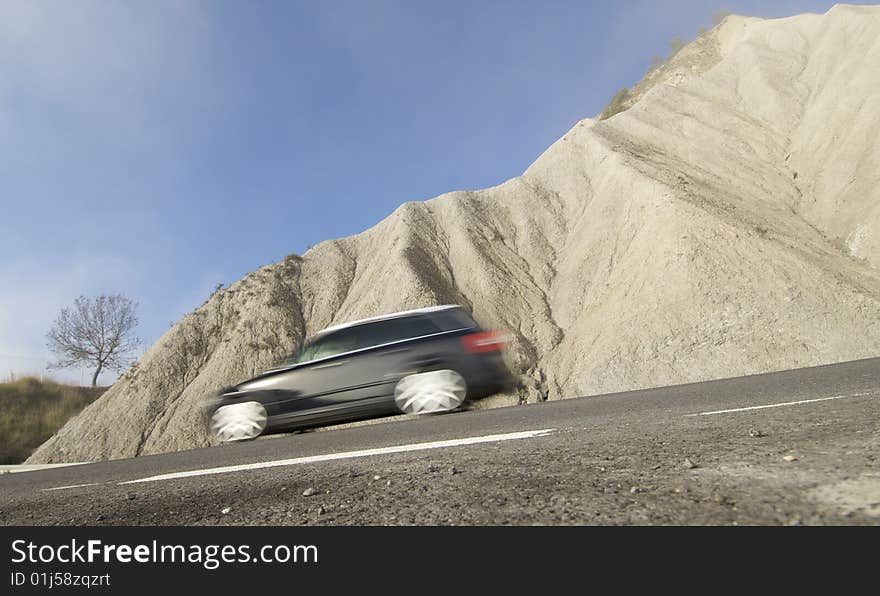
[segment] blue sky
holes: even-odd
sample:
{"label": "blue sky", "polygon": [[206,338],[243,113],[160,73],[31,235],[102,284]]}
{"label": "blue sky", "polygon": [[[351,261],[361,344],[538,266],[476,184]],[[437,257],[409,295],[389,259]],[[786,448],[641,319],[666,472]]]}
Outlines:
{"label": "blue sky", "polygon": [[[834,2],[733,0],[515,1],[183,1],[0,0],[0,280],[0,377],[42,372],[48,359],[43,336],[60,309],[79,295],[122,292],[140,302],[140,336],[148,347],[177,320],[204,301],[216,284],[231,284],[249,271],[327,239],[355,234],[375,224],[405,201],[428,199],[449,190],[486,188],[518,175],[577,120],[597,114],[618,89],[639,81],[654,54],[665,55],[672,37],[691,40],[719,9],[763,18],[828,10]],[[53,375],[71,381],[89,380],[82,370]]]}

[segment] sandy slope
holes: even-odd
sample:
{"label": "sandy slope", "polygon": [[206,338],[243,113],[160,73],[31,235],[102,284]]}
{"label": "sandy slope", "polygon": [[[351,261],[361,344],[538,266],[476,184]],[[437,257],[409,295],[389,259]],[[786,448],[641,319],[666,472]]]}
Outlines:
{"label": "sandy slope", "polygon": [[519,394],[486,399],[482,407],[703,380],[880,355],[880,120],[880,7],[837,6],[825,14],[766,20],[731,16],[636,85],[630,108],[604,121],[584,119],[539,157],[522,176],[487,190],[450,193],[425,202],[407,203],[370,230],[356,236],[322,243],[305,254],[262,268],[216,294],[167,333],[106,395],[69,423],[29,459],[30,463],[111,458],[194,447],[209,443],[198,420],[198,403],[210,390],[242,380],[296,347],[304,337],[330,324],[403,308],[453,302],[468,305],[483,324],[511,329],[516,339],[509,361],[526,386]]}

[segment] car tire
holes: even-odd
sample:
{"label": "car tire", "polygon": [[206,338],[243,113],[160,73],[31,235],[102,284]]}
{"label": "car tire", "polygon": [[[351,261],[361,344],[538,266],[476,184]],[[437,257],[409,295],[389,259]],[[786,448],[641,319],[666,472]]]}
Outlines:
{"label": "car tire", "polygon": [[213,414],[211,420],[211,429],[215,437],[222,442],[233,442],[254,439],[265,430],[267,422],[267,414],[263,405],[255,401],[220,406]]}
{"label": "car tire", "polygon": [[422,373],[412,374],[402,378],[396,385],[394,394],[396,406],[403,412],[409,414],[423,414],[447,412],[457,409],[465,400],[467,393],[467,387],[465,379],[457,371],[449,369],[442,369]]}

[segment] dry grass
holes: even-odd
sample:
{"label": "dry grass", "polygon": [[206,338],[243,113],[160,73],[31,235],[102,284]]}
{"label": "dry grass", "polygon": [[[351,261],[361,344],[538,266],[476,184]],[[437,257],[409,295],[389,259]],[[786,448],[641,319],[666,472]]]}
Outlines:
{"label": "dry grass", "polygon": [[51,381],[42,381],[33,377],[26,377],[0,384],[0,464],[14,464],[21,463],[42,443],[54,434],[63,424],[106,391],[108,387],[81,387],[61,384]]}

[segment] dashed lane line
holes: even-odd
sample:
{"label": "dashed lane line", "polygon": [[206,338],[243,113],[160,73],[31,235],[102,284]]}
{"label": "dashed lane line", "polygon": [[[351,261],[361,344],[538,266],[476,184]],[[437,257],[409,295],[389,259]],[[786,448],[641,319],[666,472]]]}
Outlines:
{"label": "dashed lane line", "polygon": [[872,395],[875,392],[864,392],[862,393],[839,395],[812,399],[795,401],[780,403],[729,409],[691,414],[686,415],[685,417],[707,416],[712,415],[741,412],[748,411],[782,407],[834,400]]}
{"label": "dashed lane line", "polygon": [[70,489],[86,487],[99,485],[101,483],[86,483],[82,484],[71,485],[40,489],[43,491],[53,491]]}

